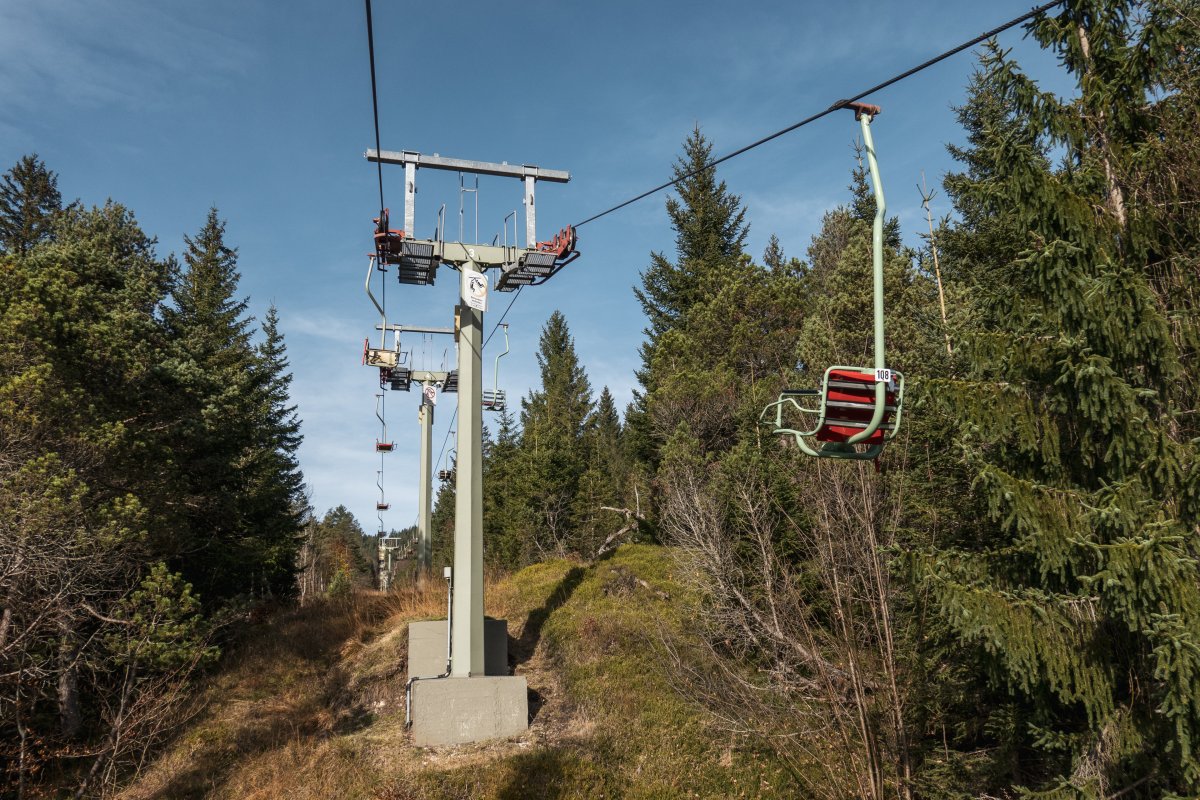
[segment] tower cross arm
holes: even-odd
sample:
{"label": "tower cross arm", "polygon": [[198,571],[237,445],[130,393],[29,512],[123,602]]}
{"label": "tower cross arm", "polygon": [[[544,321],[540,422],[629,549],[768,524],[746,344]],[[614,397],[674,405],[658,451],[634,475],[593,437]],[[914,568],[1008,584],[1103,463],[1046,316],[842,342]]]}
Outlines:
{"label": "tower cross arm", "polygon": [[365,153],[367,161],[403,165],[412,164],[419,168],[426,168],[503,177],[523,178],[532,177],[537,180],[559,183],[567,183],[570,179],[569,171],[562,170],[552,170],[530,165],[519,165],[460,159],[418,153],[410,151],[379,151],[369,148]]}

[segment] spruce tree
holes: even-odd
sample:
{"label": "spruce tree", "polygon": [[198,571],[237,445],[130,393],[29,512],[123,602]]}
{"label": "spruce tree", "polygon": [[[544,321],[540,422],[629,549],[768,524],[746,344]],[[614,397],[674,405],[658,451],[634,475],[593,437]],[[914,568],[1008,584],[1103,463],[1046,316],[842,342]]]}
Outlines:
{"label": "spruce tree", "polygon": [[37,244],[48,239],[52,234],[55,217],[62,209],[61,196],[57,188],[57,177],[34,153],[23,157],[0,178],[0,251],[23,255]]}
{"label": "spruce tree", "polygon": [[180,426],[176,459],[180,466],[180,494],[190,540],[179,542],[178,562],[206,603],[254,591],[260,557],[246,485],[248,470],[254,466],[263,408],[261,387],[266,376],[253,346],[246,301],[236,297],[238,283],[237,252],[224,242],[225,225],[212,208],[198,234],[185,237],[184,270],[172,292],[175,305],[165,316],[179,352],[175,366],[190,412]]}
{"label": "spruce tree", "polygon": [[634,291],[649,321],[648,335],[651,347],[657,337],[678,322],[692,304],[712,289],[704,283],[713,278],[728,261],[739,256],[749,229],[744,221],[746,213],[738,196],[729,193],[724,181],[718,182],[715,168],[703,169],[712,156],[712,145],[696,126],[685,142],[682,154],[674,165],[673,176],[681,181],[675,186],[679,197],[669,197],[666,204],[668,215],[676,234],[676,260],[674,264],[661,253],[652,253],[651,264],[642,274],[642,286]]}
{"label": "spruce tree", "polygon": [[727,273],[741,260],[743,247],[749,231],[740,197],[730,193],[724,181],[718,181],[715,168],[703,168],[711,160],[713,147],[697,126],[684,142],[683,151],[673,167],[677,197],[669,197],[665,206],[675,232],[676,258],[673,262],[660,252],[651,253],[651,263],[641,275],[642,285],[633,289],[648,320],[646,340],[639,348],[641,363],[637,376],[641,388],[634,392],[634,399],[626,414],[627,445],[634,458],[652,470],[656,468],[664,436],[654,428],[648,396],[658,385],[663,376],[654,363],[660,340],[664,334],[682,325],[693,306],[716,293],[732,277]]}
{"label": "spruce tree", "polygon": [[619,514],[601,509],[619,507],[623,504],[627,474],[620,419],[611,393],[606,385],[602,390],[595,407],[585,424],[581,444],[586,460],[585,469],[580,478],[574,504],[574,513],[579,529],[580,554],[593,557],[605,539],[623,524],[624,520]]}
{"label": "spruce tree", "polygon": [[512,412],[507,409],[499,413],[499,422],[495,439],[489,440],[484,462],[484,553],[489,563],[506,568],[521,567],[521,553],[524,530],[523,522],[524,516],[516,483],[519,472],[520,438]]}
{"label": "spruce tree", "polygon": [[621,420],[616,408],[614,399],[608,387],[604,386],[598,399],[589,426],[590,442],[587,448],[597,469],[607,476],[618,486],[623,483],[626,470],[625,458],[621,440],[622,434]]}
{"label": "spruce tree", "polygon": [[987,722],[1006,779],[1044,797],[1193,797],[1200,789],[1200,588],[1196,446],[1188,419],[1197,397],[1180,395],[1181,379],[1198,340],[1195,316],[1182,310],[1169,288],[1195,280],[1178,272],[1196,263],[1197,240],[1168,235],[1152,197],[1156,178],[1143,171],[1146,159],[1161,149],[1158,105],[1200,106],[1169,78],[1176,60],[1195,52],[1195,31],[1166,6],[1080,0],[1030,26],[1036,41],[1055,53],[1077,82],[1077,96],[1065,100],[1043,91],[998,48],[990,47],[973,90],[967,172],[948,182],[964,221],[957,235],[958,274],[969,282],[975,324],[961,346],[965,378],[934,389],[956,417],[963,456],[972,476],[983,516],[976,528],[915,559],[935,606],[998,690],[1013,698]]}
{"label": "spruce tree", "polygon": [[309,568],[316,572],[315,586],[332,597],[345,597],[354,586],[366,588],[373,584],[373,566],[363,545],[364,541],[374,540],[374,536],[367,536],[354,516],[344,505],[328,510],[316,527],[314,534],[314,554]]}
{"label": "spruce tree", "polygon": [[530,423],[540,426],[537,432],[567,440],[577,439],[582,433],[585,422],[593,407],[590,384],[578,358],[565,316],[559,311],[554,311],[543,327],[536,356],[540,372],[540,388],[531,392],[522,402],[522,428],[528,436]]}
{"label": "spruce tree", "polygon": [[[442,568],[453,565],[454,549],[455,506],[455,489],[453,480],[440,482],[436,489],[434,503],[431,515],[431,565],[435,574],[439,574]],[[453,460],[449,463],[453,470]]]}
{"label": "spruce tree", "polygon": [[532,558],[541,553],[579,551],[575,540],[576,520],[573,508],[580,478],[587,467],[583,447],[585,427],[593,406],[590,384],[578,359],[565,317],[555,310],[542,329],[537,356],[542,384],[522,400],[522,443],[518,473],[522,494],[521,502],[532,515],[525,557]]}
{"label": "spruce tree", "polygon": [[283,334],[279,329],[277,308],[271,304],[263,320],[261,342],[256,349],[257,361],[256,391],[258,403],[254,408],[256,433],[254,450],[247,455],[246,480],[248,525],[255,533],[256,557],[259,573],[255,580],[259,590],[274,594],[287,594],[293,590],[299,532],[302,518],[307,512],[302,475],[297,456],[302,437],[295,405],[291,404],[289,391],[292,380]]}
{"label": "spruce tree", "polygon": [[648,319],[647,341],[641,348],[643,368],[638,378],[646,390],[653,389],[654,377],[648,370],[655,345],[662,334],[680,323],[690,307],[713,291],[723,269],[739,257],[750,228],[745,222],[746,209],[742,207],[740,197],[729,192],[724,181],[717,181],[715,168],[703,168],[711,160],[713,147],[697,126],[684,142],[683,151],[673,169],[678,197],[669,197],[665,206],[676,235],[676,259],[674,263],[661,253],[651,253],[651,265],[642,273],[642,287],[633,289]]}

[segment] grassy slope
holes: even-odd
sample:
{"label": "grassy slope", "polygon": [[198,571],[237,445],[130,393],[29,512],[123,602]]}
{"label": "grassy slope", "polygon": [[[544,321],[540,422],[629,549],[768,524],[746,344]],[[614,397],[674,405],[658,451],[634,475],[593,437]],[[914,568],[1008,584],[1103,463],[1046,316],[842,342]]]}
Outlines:
{"label": "grassy slope", "polygon": [[432,798],[588,798],[793,797],[796,793],[782,768],[706,724],[704,716],[672,690],[663,667],[661,636],[681,636],[692,602],[672,579],[669,554],[661,548],[627,544],[612,557],[591,566],[565,561],[541,563],[488,587],[488,612],[509,619],[511,661],[529,679],[535,716],[529,732],[513,740],[454,748],[415,748],[403,727],[407,621],[443,616],[444,589],[360,597],[346,607],[323,605],[286,614],[264,626],[208,688],[205,709],[164,755],[123,796],[127,798],[381,798],[389,800]]}

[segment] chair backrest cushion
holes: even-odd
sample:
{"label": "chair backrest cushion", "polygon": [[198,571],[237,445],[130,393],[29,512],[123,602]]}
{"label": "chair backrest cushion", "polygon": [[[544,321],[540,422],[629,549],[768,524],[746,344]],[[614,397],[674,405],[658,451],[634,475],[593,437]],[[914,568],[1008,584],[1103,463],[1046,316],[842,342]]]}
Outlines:
{"label": "chair backrest cushion", "polygon": [[[875,380],[873,371],[845,369],[831,369],[825,376],[824,394],[825,398],[825,420],[814,436],[820,441],[843,442],[867,428],[874,414],[875,406]],[[895,390],[890,387],[886,394],[885,412],[877,430],[859,443],[868,445],[882,443],[893,427],[893,417],[896,411],[897,396]]]}

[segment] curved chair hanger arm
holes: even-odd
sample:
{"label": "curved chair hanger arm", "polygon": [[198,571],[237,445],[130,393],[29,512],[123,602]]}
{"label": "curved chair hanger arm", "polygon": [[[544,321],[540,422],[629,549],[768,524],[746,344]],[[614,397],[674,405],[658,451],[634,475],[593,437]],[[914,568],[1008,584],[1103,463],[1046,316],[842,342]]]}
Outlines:
{"label": "curved chair hanger arm", "polygon": [[500,327],[503,328],[505,344],[505,350],[496,356],[494,373],[493,398],[499,397],[498,388],[499,363],[501,358],[509,353],[510,349],[509,346],[508,329],[509,325],[506,323],[501,323]]}
{"label": "curved chair hanger arm", "polygon": [[873,415],[867,427],[847,440],[847,444],[855,444],[872,436],[878,429],[884,418],[887,400],[887,381],[878,379],[886,372],[884,313],[883,236],[886,203],[870,125],[874,116],[881,112],[878,106],[856,103],[849,106],[860,122],[876,206],[872,232],[874,337],[874,367],[876,371],[875,400]]}
{"label": "curved chair hanger arm", "polygon": [[365,283],[366,292],[371,301],[378,311],[381,319],[381,332],[380,349],[386,349],[386,342],[387,324],[386,313],[383,307],[374,295],[371,289],[371,280],[376,268],[377,255],[372,253],[369,257],[369,263]]}

